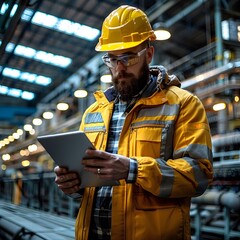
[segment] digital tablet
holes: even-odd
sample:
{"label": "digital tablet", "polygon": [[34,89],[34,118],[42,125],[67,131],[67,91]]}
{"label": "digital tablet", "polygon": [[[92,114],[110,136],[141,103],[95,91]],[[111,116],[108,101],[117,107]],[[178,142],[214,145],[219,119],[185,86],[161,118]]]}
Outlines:
{"label": "digital tablet", "polygon": [[72,131],[74,132],[69,132],[42,136],[38,136],[37,139],[48,153],[57,165],[63,167],[67,167],[71,171],[78,172],[80,176],[81,180],[80,188],[95,186],[104,186],[104,185],[108,186],[119,185],[119,181],[113,180],[108,180],[100,179],[98,175],[84,170],[84,166],[81,164],[82,158],[89,158],[85,153],[87,149],[95,149],[95,148],[88,138],[84,132],[80,131]]}

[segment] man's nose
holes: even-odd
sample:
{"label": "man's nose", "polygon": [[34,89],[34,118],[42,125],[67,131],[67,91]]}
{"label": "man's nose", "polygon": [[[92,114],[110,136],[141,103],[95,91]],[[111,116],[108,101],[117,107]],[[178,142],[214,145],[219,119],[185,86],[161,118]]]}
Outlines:
{"label": "man's nose", "polygon": [[116,70],[120,71],[124,69],[125,70],[127,68],[120,59],[119,61],[118,59],[117,63]]}

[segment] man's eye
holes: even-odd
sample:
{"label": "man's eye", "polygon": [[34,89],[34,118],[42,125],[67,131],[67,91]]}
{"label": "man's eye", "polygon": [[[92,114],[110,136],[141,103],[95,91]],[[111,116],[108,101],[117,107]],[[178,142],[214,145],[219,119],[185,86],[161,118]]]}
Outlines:
{"label": "man's eye", "polygon": [[129,58],[127,59],[131,59],[129,60],[134,59],[135,59],[136,56],[135,55],[131,55],[127,57]]}
{"label": "man's eye", "polygon": [[128,61],[129,57],[130,56],[123,56],[119,59],[122,61]]}

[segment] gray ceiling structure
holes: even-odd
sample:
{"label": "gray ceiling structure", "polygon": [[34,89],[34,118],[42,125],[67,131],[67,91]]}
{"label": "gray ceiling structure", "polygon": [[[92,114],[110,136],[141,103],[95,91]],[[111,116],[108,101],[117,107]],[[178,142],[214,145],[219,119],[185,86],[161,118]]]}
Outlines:
{"label": "gray ceiling structure", "polygon": [[[204,64],[201,62],[193,62],[179,69],[171,65],[180,59],[183,61],[185,56],[190,54],[214,42],[216,38],[216,30],[215,21],[217,16],[216,11],[216,5],[220,6],[221,19],[239,18],[239,0],[231,0],[227,1],[213,0],[130,0],[123,1],[103,0],[99,1],[95,0],[35,0],[31,1],[23,0],[18,1],[11,1],[18,3],[22,8],[18,14],[12,18],[9,25],[4,25],[5,29],[1,29],[0,36],[2,43],[0,47],[0,85],[16,88],[36,93],[36,98],[31,101],[27,101],[16,98],[3,95],[0,94],[0,140],[6,135],[10,134],[16,126],[21,126],[27,116],[33,113],[37,105],[44,97],[67,79],[78,70],[85,65],[87,61],[96,55],[95,48],[97,41],[89,41],[52,30],[35,25],[19,19],[21,15],[21,10],[29,8],[35,11],[39,11],[76,22],[100,29],[104,18],[114,9],[123,4],[133,5],[140,8],[145,11],[148,15],[152,25],[159,21],[164,21],[173,35],[169,40],[155,43],[157,49],[156,54],[156,58],[160,64],[165,64],[173,69],[178,69],[179,76],[183,79],[194,76],[193,69]],[[10,42],[27,46],[36,49],[71,58],[73,60],[70,66],[66,69],[41,62],[18,56],[13,53],[5,52],[5,46]],[[2,74],[4,67],[10,67],[23,71],[51,77],[53,81],[50,86],[44,87],[28,82],[21,81],[7,77]],[[5,2],[12,2],[8,1],[0,0],[1,5]],[[0,22],[2,21],[0,14]]]}

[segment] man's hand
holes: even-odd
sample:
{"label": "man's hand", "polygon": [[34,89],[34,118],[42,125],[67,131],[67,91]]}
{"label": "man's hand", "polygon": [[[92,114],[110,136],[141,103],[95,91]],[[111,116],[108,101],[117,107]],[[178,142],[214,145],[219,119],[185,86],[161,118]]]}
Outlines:
{"label": "man's hand", "polygon": [[85,166],[85,170],[92,172],[99,175],[99,177],[103,179],[116,180],[127,179],[129,171],[130,159],[124,156],[116,154],[112,154],[104,151],[97,150],[93,150],[87,149],[86,154],[91,158],[89,159],[85,159],[81,162]]}
{"label": "man's hand", "polygon": [[79,177],[77,173],[70,172],[65,168],[57,166],[57,167],[54,168],[54,171],[56,175],[55,182],[62,191],[66,194],[70,194],[78,192],[80,189],[80,181]]}

